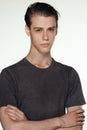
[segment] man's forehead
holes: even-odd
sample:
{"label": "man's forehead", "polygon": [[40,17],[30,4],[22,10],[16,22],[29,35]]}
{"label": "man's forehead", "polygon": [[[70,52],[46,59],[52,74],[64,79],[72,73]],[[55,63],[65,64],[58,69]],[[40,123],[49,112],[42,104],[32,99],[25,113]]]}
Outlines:
{"label": "man's forehead", "polygon": [[[36,26],[32,28],[36,29],[44,29],[44,27],[42,26]],[[55,29],[57,27],[55,26],[47,26],[48,29],[51,28]]]}
{"label": "man's forehead", "polygon": [[38,16],[33,16],[31,19],[31,21],[32,25],[37,26],[45,26],[43,25],[55,26],[56,25],[56,21],[54,17],[49,16],[49,17],[42,16],[36,15]]}
{"label": "man's forehead", "polygon": [[47,20],[53,21],[57,22],[56,21],[55,17],[51,16],[38,15],[34,15],[31,17],[31,21],[42,20],[48,21]]}

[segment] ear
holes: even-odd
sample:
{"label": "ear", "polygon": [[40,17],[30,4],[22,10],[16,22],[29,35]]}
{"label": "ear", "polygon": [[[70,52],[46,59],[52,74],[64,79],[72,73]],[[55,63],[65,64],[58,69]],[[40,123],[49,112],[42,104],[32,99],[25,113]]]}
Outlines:
{"label": "ear", "polygon": [[26,24],[25,27],[25,31],[28,36],[30,35],[30,31],[28,26]]}
{"label": "ear", "polygon": [[58,32],[58,26],[56,30],[56,36]]}

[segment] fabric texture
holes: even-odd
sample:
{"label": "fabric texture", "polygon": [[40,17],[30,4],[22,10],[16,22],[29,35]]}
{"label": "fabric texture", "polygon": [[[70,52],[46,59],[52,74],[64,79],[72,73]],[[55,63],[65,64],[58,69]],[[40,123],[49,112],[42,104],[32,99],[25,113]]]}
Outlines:
{"label": "fabric texture", "polygon": [[71,67],[57,62],[53,59],[52,58],[52,63],[50,66],[50,67],[43,69],[38,68],[31,64],[26,58],[23,59],[17,63],[2,70],[1,74],[0,75],[0,106],[5,106],[9,104],[13,105],[17,107],[24,112],[28,119],[35,120],[41,120],[59,116],[65,114],[65,108],[77,105],[81,105],[85,104],[85,101],[83,96],[82,89],[80,81],[80,79],[76,70]]}

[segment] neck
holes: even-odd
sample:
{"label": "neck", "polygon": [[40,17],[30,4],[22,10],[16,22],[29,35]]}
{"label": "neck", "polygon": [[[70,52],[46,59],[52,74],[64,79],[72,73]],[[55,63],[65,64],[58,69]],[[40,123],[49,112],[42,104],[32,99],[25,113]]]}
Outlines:
{"label": "neck", "polygon": [[36,55],[31,53],[29,53],[26,58],[28,61],[34,65],[39,68],[47,68],[51,65],[52,59],[50,53],[46,54],[40,54]]}

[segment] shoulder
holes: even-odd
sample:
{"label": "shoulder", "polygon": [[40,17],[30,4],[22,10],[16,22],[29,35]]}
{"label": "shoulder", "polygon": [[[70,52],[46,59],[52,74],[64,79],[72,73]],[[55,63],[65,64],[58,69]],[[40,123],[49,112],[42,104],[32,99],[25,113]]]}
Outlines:
{"label": "shoulder", "polygon": [[24,66],[24,58],[19,61],[7,67],[2,70],[0,75],[13,75],[11,74],[15,73],[20,69],[22,69],[20,68]]}
{"label": "shoulder", "polygon": [[72,66],[68,65],[65,64],[54,60],[55,66],[55,67],[61,69],[59,70],[68,71],[76,71]]}
{"label": "shoulder", "polygon": [[79,75],[76,69],[73,67],[69,65],[67,65],[65,64],[54,60],[54,65],[55,63],[54,67],[55,65],[56,70],[60,70],[60,72],[63,72],[64,75],[64,73],[69,75],[67,76],[72,78],[75,77],[79,77]]}

